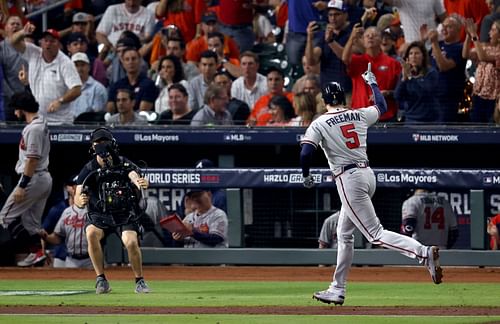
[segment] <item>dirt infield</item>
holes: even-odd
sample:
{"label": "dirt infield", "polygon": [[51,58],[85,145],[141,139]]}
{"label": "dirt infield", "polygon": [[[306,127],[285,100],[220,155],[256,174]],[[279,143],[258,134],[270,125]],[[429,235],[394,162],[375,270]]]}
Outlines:
{"label": "dirt infield", "polygon": [[[424,315],[442,315],[465,316],[483,315],[496,316],[500,315],[500,308],[496,307],[350,307],[343,306],[287,307],[181,307],[91,307],[57,306],[53,307],[43,306],[0,306],[0,313],[5,314],[160,314],[269,314],[292,315]],[[209,271],[209,267],[169,266],[167,267],[145,267],[145,277],[149,280],[210,280],[271,281],[319,281],[330,282],[333,268],[327,267],[217,267],[217,271]],[[414,282],[426,282],[430,280],[428,272],[423,267],[354,267],[350,274],[350,282],[407,282],[409,277]],[[94,273],[90,270],[68,269],[56,269],[44,267],[23,269],[17,268],[0,268],[0,278],[13,280],[30,278],[34,280],[45,279],[61,280],[74,279],[94,279]],[[481,282],[500,283],[500,268],[445,268],[444,284],[448,282]],[[132,277],[129,267],[111,267],[106,270],[107,277],[111,280],[128,280]]]}

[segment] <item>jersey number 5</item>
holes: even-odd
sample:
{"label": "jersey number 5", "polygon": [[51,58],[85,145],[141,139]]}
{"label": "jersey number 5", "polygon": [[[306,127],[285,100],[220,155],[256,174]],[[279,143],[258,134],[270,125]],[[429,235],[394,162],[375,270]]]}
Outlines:
{"label": "jersey number 5", "polygon": [[425,218],[424,229],[431,229],[433,223],[434,224],[438,224],[438,229],[444,229],[445,226],[444,209],[441,207],[436,208],[433,212],[433,209],[429,207],[425,207],[424,211],[425,215]]}
{"label": "jersey number 5", "polygon": [[347,140],[345,143],[347,147],[347,148],[351,149],[358,148],[360,145],[359,138],[357,132],[356,133],[354,124],[347,124],[340,127],[341,130],[343,135]]}

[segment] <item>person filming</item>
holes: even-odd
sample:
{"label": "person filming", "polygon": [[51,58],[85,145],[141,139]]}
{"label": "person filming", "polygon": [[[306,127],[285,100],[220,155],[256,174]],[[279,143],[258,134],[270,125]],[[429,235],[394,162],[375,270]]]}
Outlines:
{"label": "person filming", "polygon": [[104,262],[101,241],[114,232],[120,234],[122,242],[127,250],[132,270],[135,276],[135,293],[149,293],[150,289],[144,280],[142,266],[142,255],[139,247],[138,236],[140,229],[140,218],[146,207],[140,191],[148,188],[148,181],[142,177],[140,169],[126,158],[118,154],[118,146],[112,133],[106,128],[98,128],[91,133],[91,148],[92,158],[83,168],[78,177],[75,198],[75,203],[79,208],[88,207],[88,215],[86,221],[86,235],[88,243],[88,250],[96,275],[96,294],[110,293],[111,289],[104,273]]}

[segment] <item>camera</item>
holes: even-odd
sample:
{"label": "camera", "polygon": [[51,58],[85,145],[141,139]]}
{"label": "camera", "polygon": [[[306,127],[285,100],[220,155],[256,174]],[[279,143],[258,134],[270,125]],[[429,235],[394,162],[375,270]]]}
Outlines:
{"label": "camera", "polygon": [[127,163],[107,168],[99,169],[97,173],[97,179],[99,194],[99,199],[103,213],[123,213],[131,210],[135,210],[141,197],[141,192],[129,179],[128,175],[133,169]]}
{"label": "camera", "polygon": [[314,28],[313,26],[313,31],[317,32],[318,31],[325,31],[328,23],[325,21],[317,21],[315,24]]}

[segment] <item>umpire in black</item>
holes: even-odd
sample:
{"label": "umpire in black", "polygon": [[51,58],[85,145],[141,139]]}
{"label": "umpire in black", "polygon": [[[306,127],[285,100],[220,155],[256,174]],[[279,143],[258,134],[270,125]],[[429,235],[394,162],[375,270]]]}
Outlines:
{"label": "umpire in black", "polygon": [[126,158],[118,155],[118,147],[111,131],[106,128],[98,128],[91,133],[91,147],[92,159],[83,168],[78,177],[75,198],[75,203],[79,208],[88,205],[88,216],[86,222],[86,233],[89,254],[97,276],[96,283],[96,294],[109,293],[111,289],[104,273],[104,261],[101,243],[109,234],[117,232],[121,235],[121,239],[126,249],[135,277],[136,284],[135,293],[148,293],[150,290],[143,278],[142,259],[138,237],[140,230],[139,220],[146,207],[141,193],[141,189],[147,189],[148,183],[146,179],[142,177],[140,169]]}

